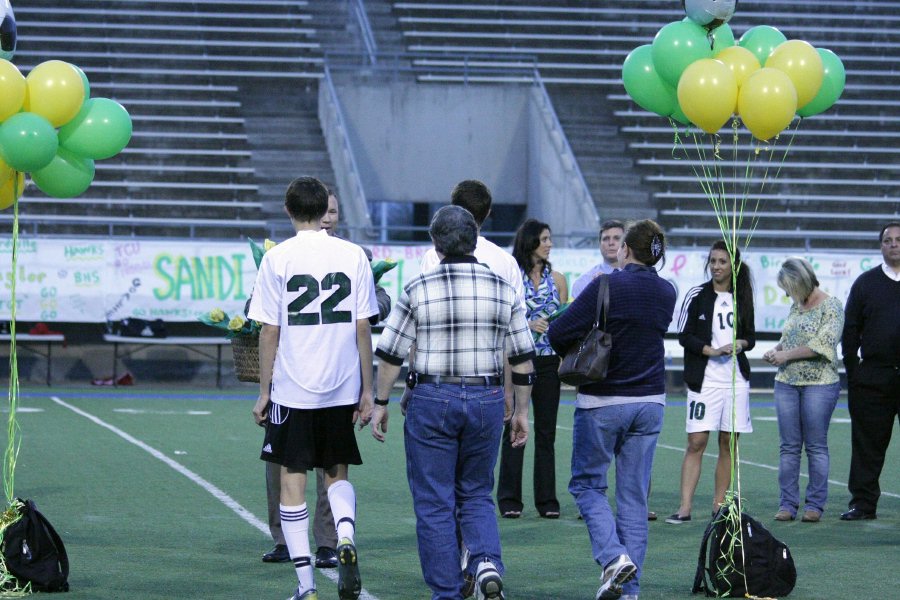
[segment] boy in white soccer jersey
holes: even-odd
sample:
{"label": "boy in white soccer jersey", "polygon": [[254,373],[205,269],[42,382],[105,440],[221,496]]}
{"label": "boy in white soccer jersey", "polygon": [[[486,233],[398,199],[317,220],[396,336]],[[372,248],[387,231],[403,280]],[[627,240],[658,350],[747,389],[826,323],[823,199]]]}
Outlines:
{"label": "boy in white soccer jersey", "polygon": [[353,487],[347,479],[348,465],[362,464],[353,428],[358,419],[363,426],[371,419],[373,366],[369,317],[378,313],[372,271],[361,247],[329,235],[319,227],[328,205],[328,191],[320,181],[309,176],[294,180],[287,189],[285,207],[297,235],[265,253],[258,274],[248,316],[263,324],[260,336],[260,394],[253,411],[255,422],[267,428],[261,458],[281,465],[281,519],[284,536],[298,576],[298,588],[290,600],[317,600],[308,536],[309,518],[305,497],[307,472],[317,467],[323,468],[338,537],[338,589],[341,600],[355,600],[360,595],[361,585],[354,542],[356,501]]}

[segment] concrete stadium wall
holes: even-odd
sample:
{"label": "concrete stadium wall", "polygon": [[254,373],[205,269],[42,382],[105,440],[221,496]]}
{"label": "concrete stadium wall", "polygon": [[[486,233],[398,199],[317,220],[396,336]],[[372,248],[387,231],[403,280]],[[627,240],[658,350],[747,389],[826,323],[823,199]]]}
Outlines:
{"label": "concrete stadium wall", "polygon": [[367,199],[377,200],[443,203],[447,201],[453,186],[462,179],[480,179],[490,187],[496,203],[520,204],[530,202],[528,181],[529,135],[528,88],[511,86],[447,85],[434,86],[401,82],[354,83],[336,83],[336,88]]}

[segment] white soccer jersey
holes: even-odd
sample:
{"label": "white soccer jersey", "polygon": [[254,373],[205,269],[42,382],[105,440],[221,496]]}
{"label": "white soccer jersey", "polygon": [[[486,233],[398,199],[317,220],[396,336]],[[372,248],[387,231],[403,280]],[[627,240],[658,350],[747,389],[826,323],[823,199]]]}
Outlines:
{"label": "white soccer jersey", "polygon": [[[716,292],[716,297],[712,323],[712,336],[711,347],[718,348],[732,344],[734,328],[734,314],[733,297],[730,292]],[[732,356],[720,356],[718,357],[710,357],[704,374],[703,387],[730,388],[732,384]],[[736,385],[740,387],[749,385],[738,369],[736,375]]]}
{"label": "white soccer jersey", "polygon": [[[493,272],[502,278],[513,287],[520,303],[524,306],[525,299],[523,278],[522,273],[514,257],[497,245],[483,237],[478,236],[474,256],[479,262],[484,264]],[[433,246],[426,252],[421,261],[420,268],[423,273],[436,267],[440,264],[440,260]]]}
{"label": "white soccer jersey", "polygon": [[263,323],[281,327],[273,374],[271,400],[284,406],[306,409],[354,404],[358,402],[360,390],[360,366],[356,335],[356,321],[378,314],[372,271],[364,251],[358,246],[320,231],[299,231],[296,236],[275,246],[264,255],[255,284],[248,317]]}

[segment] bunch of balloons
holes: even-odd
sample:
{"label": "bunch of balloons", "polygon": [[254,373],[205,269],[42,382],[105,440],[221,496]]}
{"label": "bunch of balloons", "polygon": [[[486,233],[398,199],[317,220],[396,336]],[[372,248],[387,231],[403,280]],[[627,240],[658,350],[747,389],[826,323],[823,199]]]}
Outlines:
{"label": "bunch of balloons", "polygon": [[845,83],[845,69],[839,57],[828,49],[816,48],[804,40],[789,40],[775,27],[762,25],[750,28],[737,42],[728,23],[735,10],[736,0],[683,0],[687,18],[666,25],[659,30],[651,44],[643,45],[630,52],[623,64],[623,82],[630,97],[642,108],[685,124],[692,123],[707,133],[715,133],[735,114],[758,140],[769,140],[790,124],[795,115],[809,117],[828,110],[842,94]]}
{"label": "bunch of balloons", "polygon": [[67,62],[52,60],[39,64],[25,78],[13,63],[0,58],[0,210],[7,208],[22,194],[24,179],[21,173],[30,172],[32,181],[47,195],[62,198],[77,196],[85,191],[93,180],[95,172],[94,161],[111,157],[119,153],[129,142],[132,132],[132,123],[129,113],[118,103],[108,98],[91,98],[88,78],[80,68]]}

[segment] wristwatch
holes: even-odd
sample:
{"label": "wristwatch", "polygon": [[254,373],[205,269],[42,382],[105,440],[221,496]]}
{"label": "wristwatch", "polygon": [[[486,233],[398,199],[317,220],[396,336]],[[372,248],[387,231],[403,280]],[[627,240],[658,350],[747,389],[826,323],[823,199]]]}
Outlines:
{"label": "wristwatch", "polygon": [[374,399],[374,404],[380,406],[387,406],[389,403],[389,398],[383,400],[376,397]]}

